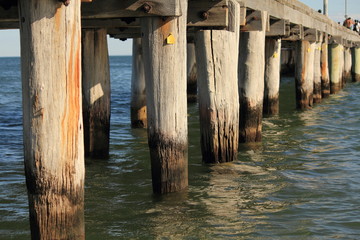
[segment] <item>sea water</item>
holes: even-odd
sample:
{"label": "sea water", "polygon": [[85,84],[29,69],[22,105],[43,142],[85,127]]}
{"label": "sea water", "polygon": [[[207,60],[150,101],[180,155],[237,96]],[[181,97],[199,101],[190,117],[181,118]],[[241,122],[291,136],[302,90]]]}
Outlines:
{"label": "sea water", "polygon": [[[152,195],[149,151],[147,145],[147,134],[145,129],[130,129],[131,57],[123,57],[110,57],[111,79],[111,125],[110,158],[106,160],[86,159],[85,205],[86,239],[293,239],[360,239],[360,233],[360,83],[350,83],[338,94],[334,95],[306,111],[296,111],[294,79],[290,77],[282,77],[280,97],[280,115],[263,119],[263,143],[240,145],[238,160],[232,163],[213,165],[203,164],[201,159],[198,109],[196,104],[188,104],[189,146],[189,188],[184,192],[158,196]],[[24,175],[22,133],[22,112],[20,58],[0,58],[0,239],[30,239],[27,195]]]}

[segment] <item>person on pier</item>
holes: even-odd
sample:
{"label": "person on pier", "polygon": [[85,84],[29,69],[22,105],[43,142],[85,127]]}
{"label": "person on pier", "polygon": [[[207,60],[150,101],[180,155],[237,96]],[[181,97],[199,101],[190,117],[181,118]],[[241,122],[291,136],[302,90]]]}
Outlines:
{"label": "person on pier", "polygon": [[352,17],[349,17],[344,21],[343,26],[344,26],[349,29],[352,29],[355,23],[351,18]]}

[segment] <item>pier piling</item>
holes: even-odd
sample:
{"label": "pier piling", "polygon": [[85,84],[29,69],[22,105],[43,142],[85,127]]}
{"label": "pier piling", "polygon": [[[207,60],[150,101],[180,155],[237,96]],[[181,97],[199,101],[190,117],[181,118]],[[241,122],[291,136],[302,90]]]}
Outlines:
{"label": "pier piling", "polygon": [[81,40],[80,1],[73,1],[66,7],[62,2],[47,0],[42,1],[34,0],[19,0],[21,47],[21,55],[23,98],[23,131],[25,172],[29,203],[31,239],[85,239],[84,224],[84,156],[81,83]]}
{"label": "pier piling", "polygon": [[353,61],[352,68],[352,77],[354,82],[359,82],[360,80],[360,46],[356,46],[352,48],[352,57]]}
{"label": "pier piling", "polygon": [[109,154],[110,130],[110,76],[107,41],[107,29],[84,29],[82,32],[82,82],[83,104],[84,130],[85,156],[95,158],[108,158]]}
{"label": "pier piling", "polygon": [[209,163],[229,162],[237,159],[239,124],[239,108],[238,85],[238,49],[240,29],[240,5],[235,1],[229,0],[229,11],[231,18],[229,29],[225,30],[204,30],[196,32],[196,52],[198,68],[198,87],[199,91],[198,96],[200,119],[201,142],[203,161]]}
{"label": "pier piling", "polygon": [[322,98],[322,93],[321,86],[322,88],[321,77],[322,77],[321,70],[321,42],[317,42],[315,43],[314,56],[314,84],[313,99],[313,103],[320,103]]}
{"label": "pier piling", "polygon": [[239,67],[239,88],[240,110],[240,129],[239,142],[260,142],[262,138],[262,119],[263,109],[264,89],[265,55],[265,35],[267,24],[267,13],[262,10],[261,15],[263,20],[261,24],[261,30],[245,32],[241,32],[240,36]]}
{"label": "pier piling", "polygon": [[342,82],[342,63],[341,63],[344,57],[342,49],[342,46],[339,44],[333,43],[329,45],[329,63],[330,83],[330,90],[331,94],[335,94],[341,90]]}
{"label": "pier piling", "polygon": [[132,60],[132,67],[131,90],[131,126],[134,128],[147,128],[147,119],[146,96],[146,87],[145,78],[144,59],[142,43],[142,39],[140,38],[133,39]]}
{"label": "pier piling", "polygon": [[281,55],[281,38],[266,38],[265,47],[265,85],[264,94],[263,113],[266,115],[274,115],[279,113],[279,99],[280,77],[280,71],[281,63],[280,65]]}
{"label": "pier piling", "polygon": [[351,72],[352,66],[352,56],[351,49],[347,47],[345,48],[344,49],[344,71],[343,73],[344,83],[352,82],[352,76]]}
{"label": "pier piling", "polygon": [[329,71],[328,56],[329,58],[328,49],[328,34],[324,33],[323,36],[323,41],[321,45],[321,88],[322,98],[327,98],[330,94],[330,84]]}
{"label": "pier piling", "polygon": [[297,109],[302,109],[300,110],[311,108],[313,105],[313,99],[314,77],[314,55],[315,43],[311,43],[305,40],[300,40],[302,41],[297,41],[296,52],[296,59],[295,75],[296,89],[296,105]]}
{"label": "pier piling", "polygon": [[146,77],[147,112],[148,126],[148,140],[151,158],[151,167],[154,193],[168,193],[182,190],[188,186],[188,141],[187,118],[186,69],[186,33],[187,11],[187,0],[180,0],[180,8],[183,14],[179,17],[146,17],[141,20],[143,40],[144,62]]}

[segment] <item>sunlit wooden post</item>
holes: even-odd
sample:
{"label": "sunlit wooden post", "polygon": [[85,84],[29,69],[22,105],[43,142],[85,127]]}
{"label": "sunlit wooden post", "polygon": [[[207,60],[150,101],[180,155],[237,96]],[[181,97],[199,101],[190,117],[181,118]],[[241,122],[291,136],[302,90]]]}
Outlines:
{"label": "sunlit wooden post", "polygon": [[237,159],[239,123],[238,71],[238,48],[240,28],[240,6],[236,1],[230,0],[228,9],[232,17],[230,25],[227,30],[206,30],[198,31],[196,35],[196,52],[198,68],[199,107],[200,117],[201,144],[203,161],[209,163],[216,163],[233,161]]}
{"label": "sunlit wooden post", "polygon": [[305,40],[297,41],[296,54],[296,66],[295,71],[296,93],[296,103],[297,109],[304,109],[311,108],[313,104],[313,100],[314,74],[313,69],[314,71],[314,52],[315,44]]}
{"label": "sunlit wooden post", "polygon": [[325,98],[329,96],[330,94],[330,84],[329,71],[328,56],[329,58],[328,51],[328,34],[324,33],[323,41],[321,45],[321,86],[322,98]]}
{"label": "sunlit wooden post", "polygon": [[273,115],[279,113],[279,99],[280,77],[280,72],[281,62],[280,64],[281,56],[280,58],[281,52],[281,38],[266,38],[265,45],[265,87],[264,94],[263,113],[267,115]]}
{"label": "sunlit wooden post", "polygon": [[82,82],[83,104],[84,130],[85,156],[95,158],[107,158],[109,155],[110,131],[110,73],[108,52],[107,39],[107,29],[84,29],[82,32]]}
{"label": "sunlit wooden post", "polygon": [[21,47],[22,81],[23,89],[23,114],[25,171],[29,202],[31,233],[32,239],[85,239],[84,226],[84,157],[81,82],[81,43],[80,0],[73,0],[67,7],[60,1],[45,0],[19,0]]}
{"label": "sunlit wooden post", "polygon": [[180,0],[180,8],[183,14],[179,17],[151,17],[142,19],[142,27],[144,54],[144,63],[146,75],[147,116],[148,122],[148,140],[150,149],[153,187],[154,193],[165,193],[179,191],[188,186],[188,154],[187,150],[188,146],[187,115],[186,72],[186,34],[187,12],[187,0]]}
{"label": "sunlit wooden post", "polygon": [[360,46],[357,46],[352,48],[352,57],[353,61],[352,68],[352,77],[354,82],[359,82],[360,80]]}
{"label": "sunlit wooden post", "polygon": [[352,68],[352,58],[351,49],[347,47],[345,48],[344,49],[344,70],[343,74],[344,82],[351,82],[352,80],[351,70]]}
{"label": "sunlit wooden post", "polygon": [[331,82],[330,86],[331,94],[337,93],[341,89],[342,81],[341,79],[342,73],[341,58],[343,58],[342,46],[339,44],[334,43],[329,45],[329,62],[330,82]]}
{"label": "sunlit wooden post", "polygon": [[322,94],[321,87],[322,86],[321,81],[321,42],[317,42],[315,43],[314,54],[314,74],[313,101],[315,103],[320,103],[322,98]]}
{"label": "sunlit wooden post", "polygon": [[146,94],[145,89],[146,89],[145,85],[145,79],[144,58],[141,38],[133,38],[132,61],[132,69],[131,92],[131,124],[133,128],[147,128]]}
{"label": "sunlit wooden post", "polygon": [[262,118],[263,110],[264,88],[265,54],[265,36],[267,24],[267,12],[261,12],[262,25],[261,30],[255,31],[242,32],[240,36],[239,65],[239,88],[240,110],[240,124],[239,142],[259,142],[262,138]]}

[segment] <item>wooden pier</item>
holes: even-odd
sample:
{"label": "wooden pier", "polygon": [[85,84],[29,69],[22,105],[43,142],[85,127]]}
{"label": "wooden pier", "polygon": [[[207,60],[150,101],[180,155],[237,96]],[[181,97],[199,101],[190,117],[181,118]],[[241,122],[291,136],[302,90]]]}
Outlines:
{"label": "wooden pier", "polygon": [[282,44],[290,42],[295,47],[296,57],[295,69],[297,109],[308,109],[326,97],[341,90],[347,81],[360,81],[360,35],[340,25],[296,0],[81,0],[0,0],[0,29],[20,29],[23,97],[24,159],[29,202],[32,239],[85,239],[84,226],[84,155],[97,158],[107,158],[109,154],[110,104],[110,82],[106,35],[121,39],[134,37],[131,116],[132,127],[147,127],[152,169],[153,193],[161,194],[184,190],[188,185],[188,165],[187,88],[193,95],[197,92],[201,125],[201,138],[203,161],[207,163],[219,163],[237,160],[238,143],[261,141],[263,115],[279,114],[280,57]]}

